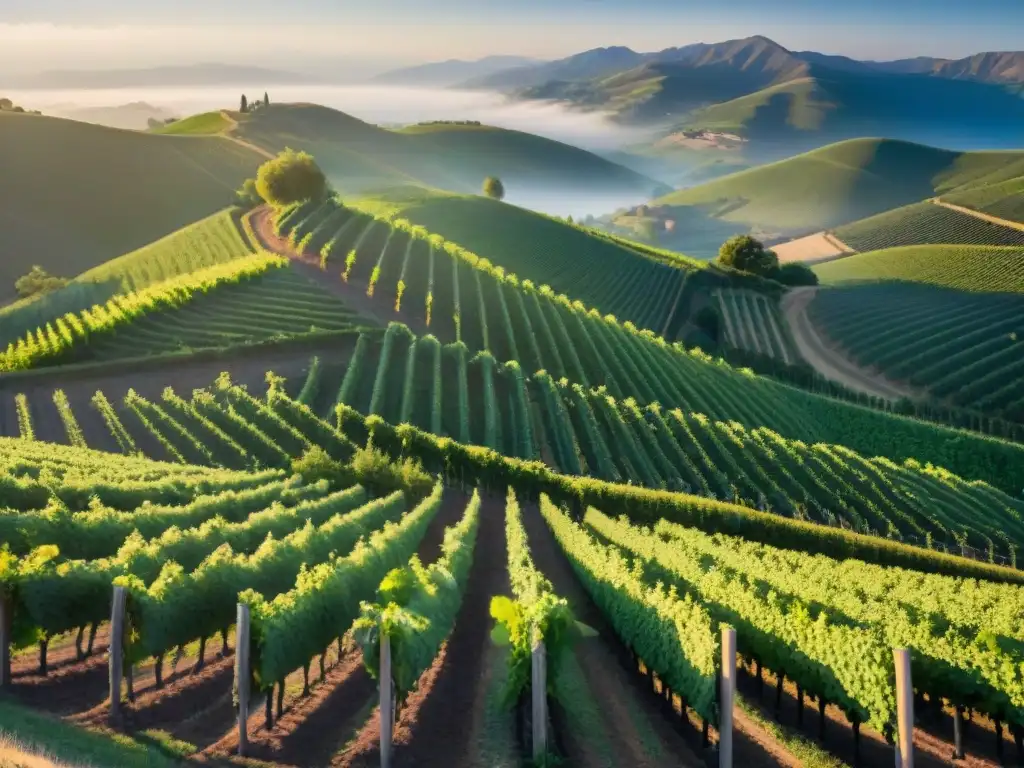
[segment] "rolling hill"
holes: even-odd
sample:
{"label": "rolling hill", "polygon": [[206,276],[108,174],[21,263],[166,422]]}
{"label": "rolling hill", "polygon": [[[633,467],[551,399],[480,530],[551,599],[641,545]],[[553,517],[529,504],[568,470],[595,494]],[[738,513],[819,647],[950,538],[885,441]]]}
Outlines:
{"label": "rolling hill", "polygon": [[0,298],[14,298],[13,282],[37,263],[54,274],[71,277],[119,255],[132,251],[229,205],[238,186],[264,160],[256,153],[221,137],[174,137],[119,130],[56,118],[0,112],[0,222]]}
{"label": "rolling hill", "polygon": [[1024,293],[1024,246],[1015,247],[947,245],[923,245],[902,247],[856,254],[815,266],[814,270],[823,284],[835,284],[892,281],[920,283],[965,291]]}
{"label": "rolling hill", "polygon": [[694,208],[712,218],[745,226],[761,226],[794,233],[832,228],[851,221],[957,189],[989,177],[1001,165],[1024,158],[1021,152],[993,152],[961,153],[890,139],[856,139],[833,144],[789,159],[726,176],[706,184],[658,198],[651,207],[666,207],[670,213],[691,213]]}
{"label": "rolling hill", "polygon": [[385,130],[338,111],[310,104],[273,105],[241,120],[236,131],[241,138],[273,152],[289,147],[311,151],[340,192],[353,193],[410,183],[434,186],[460,192],[476,192],[487,175],[500,175],[507,189],[515,186],[545,188],[556,187],[567,192],[591,193],[621,191],[648,196],[658,185],[656,181],[576,147],[526,133],[480,125],[440,124],[416,126],[400,131]]}

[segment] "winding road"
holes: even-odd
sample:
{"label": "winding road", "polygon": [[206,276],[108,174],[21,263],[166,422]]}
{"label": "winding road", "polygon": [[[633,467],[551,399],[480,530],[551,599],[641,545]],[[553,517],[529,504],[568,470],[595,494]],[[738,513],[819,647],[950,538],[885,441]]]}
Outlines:
{"label": "winding road", "polygon": [[891,400],[917,397],[913,391],[887,380],[883,377],[859,366],[834,349],[821,337],[808,316],[807,309],[819,289],[815,287],[802,287],[789,290],[781,301],[781,309],[799,351],[804,360],[824,376],[857,391]]}

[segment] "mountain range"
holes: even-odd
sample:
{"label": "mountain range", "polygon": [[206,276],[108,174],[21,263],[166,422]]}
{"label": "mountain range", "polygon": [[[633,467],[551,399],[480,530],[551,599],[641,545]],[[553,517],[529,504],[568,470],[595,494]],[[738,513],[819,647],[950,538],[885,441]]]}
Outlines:
{"label": "mountain range", "polygon": [[520,99],[557,100],[578,109],[609,112],[616,121],[672,129],[705,129],[738,134],[742,138],[789,143],[804,141],[799,150],[853,136],[882,135],[949,146],[962,136],[992,148],[1024,143],[1024,52],[990,52],[956,60],[924,57],[877,62],[807,51],[793,52],[762,35],[714,44],[700,43],[644,54],[625,47],[597,48],[555,61],[517,66],[465,80],[458,87],[498,90]]}
{"label": "mountain range", "polygon": [[385,72],[370,79],[374,84],[428,87],[447,87],[454,86],[469,80],[486,77],[504,71],[520,67],[528,67],[540,64],[538,60],[520,56],[507,56],[495,55],[472,61],[453,59],[397,69]]}

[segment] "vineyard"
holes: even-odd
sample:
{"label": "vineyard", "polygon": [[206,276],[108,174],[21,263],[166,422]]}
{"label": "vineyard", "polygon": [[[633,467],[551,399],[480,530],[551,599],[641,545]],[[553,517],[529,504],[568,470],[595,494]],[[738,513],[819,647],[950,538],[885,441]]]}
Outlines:
{"label": "vineyard", "polygon": [[1024,177],[1016,177],[1008,180],[942,196],[944,201],[1007,220],[1024,224]]}
{"label": "vineyard", "polygon": [[[544,370],[555,383],[564,379],[587,390],[604,388],[617,402],[633,398],[641,407],[657,402],[665,408],[705,414],[714,420],[735,421],[749,428],[766,427],[791,439],[844,445],[866,456],[885,456],[900,461],[911,459],[942,466],[964,477],[980,479],[1013,494],[1019,490],[1009,478],[1024,470],[1024,448],[996,440],[968,438],[962,433],[911,419],[899,418],[817,396],[735,370],[700,351],[665,342],[663,338],[587,308],[582,302],[520,280],[459,246],[415,229],[420,235],[393,289],[384,290],[383,269],[374,282],[372,267],[363,264],[363,283],[356,283],[358,250],[348,249],[341,279],[348,290],[362,297],[369,293],[382,314],[417,326],[444,343],[461,341],[466,350],[460,354],[468,363],[480,352],[489,352],[495,363],[516,362],[525,377]],[[324,268],[321,277],[330,283],[342,269],[330,240],[316,262]],[[278,223],[285,229],[303,214],[298,208],[285,212]],[[373,220],[373,226],[385,242],[390,223]],[[687,279],[682,292],[685,296],[696,281]],[[360,222],[349,214],[346,222]]]}
{"label": "vineyard", "polygon": [[909,246],[853,255],[840,260],[816,266],[815,271],[824,284],[836,284],[861,282],[907,281],[972,292],[1024,293],[1024,246],[1015,248],[979,246]]}
{"label": "vineyard", "polygon": [[136,251],[114,259],[81,274],[61,290],[27,301],[20,301],[0,310],[0,342],[5,345],[42,326],[47,322],[70,313],[75,314],[107,301],[114,295],[142,291],[158,283],[250,255],[253,249],[243,237],[231,211],[224,211],[180,230]]}
{"label": "vineyard", "polygon": [[318,444],[343,460],[352,454],[348,415],[371,416],[527,461],[541,459],[561,473],[721,499],[795,519],[900,541],[996,563],[1015,564],[1024,536],[1024,504],[994,487],[910,460],[900,464],[884,458],[867,458],[843,446],[793,441],[765,427],[748,429],[734,421],[718,421],[698,411],[666,410],[656,403],[640,406],[635,399],[615,400],[607,391],[554,380],[544,372],[526,378],[515,364],[498,365],[487,352],[468,360],[463,344],[441,345],[431,337],[417,339],[403,326],[392,324],[383,336],[360,336],[347,369],[313,360],[304,378],[288,381],[272,376],[266,399],[224,377],[184,398],[169,387],[150,398],[132,388],[119,403],[99,391],[76,411],[62,389],[52,392],[53,407],[41,415],[42,403],[22,396],[13,404],[18,416],[4,419],[11,435],[49,435],[55,442],[145,454],[153,458],[231,468],[288,466],[291,458]]}
{"label": "vineyard", "polygon": [[[110,646],[111,595],[123,588],[123,622],[132,629],[118,643],[127,694],[115,710],[132,727],[164,728],[210,758],[231,754],[240,747],[231,704],[237,637],[248,637],[246,755],[283,762],[305,750],[308,764],[370,765],[383,747],[374,680],[388,668],[398,702],[393,758],[418,765],[438,748],[436,729],[489,765],[509,765],[532,747],[500,700],[530,701],[530,653],[536,641],[522,622],[536,619],[550,656],[551,719],[567,759],[588,762],[592,749],[579,740],[602,711],[602,688],[620,678],[624,700],[651,735],[639,749],[691,766],[702,742],[718,737],[722,626],[735,626],[741,659],[796,687],[801,707],[806,696],[842,713],[854,737],[833,733],[823,747],[873,758],[895,730],[895,685],[889,648],[901,644],[914,650],[914,682],[923,693],[1018,732],[1024,700],[1019,664],[1020,587],[811,556],[746,539],[709,534],[662,519],[651,534],[612,514],[643,514],[627,486],[578,489],[607,515],[591,508],[579,523],[558,500],[576,492],[549,484],[537,504],[508,489],[503,524],[497,488],[466,494],[421,480],[381,486],[381,474],[353,472],[347,480],[311,480],[279,470],[251,472],[161,463],[21,440],[0,441],[11,508],[3,525],[7,549],[5,606],[13,649],[11,691],[18,698],[44,693],[43,708],[69,707],[79,724],[100,724],[112,716],[100,654]],[[327,430],[277,389],[264,402],[223,386],[214,398],[243,432],[295,450],[303,430]],[[464,729],[445,710],[445,697],[458,696],[489,713],[487,721]],[[608,719],[596,747],[623,760],[622,724]],[[494,655],[486,630],[489,608],[507,638],[507,649]],[[603,649],[575,636],[578,618],[599,629]],[[659,697],[685,718],[672,727],[658,708]],[[980,645],[973,640],[981,627],[1007,640]],[[648,677],[658,695],[629,685],[630,676]],[[237,604],[246,607],[246,634],[236,635]],[[355,448],[335,432],[338,456]],[[66,511],[60,525],[46,512],[56,504]],[[707,521],[726,512],[705,501]],[[688,714],[705,724],[703,733],[686,725]],[[499,694],[493,680],[519,681]],[[634,660],[619,666],[618,647]],[[811,729],[810,716],[789,727]],[[198,712],[202,727],[181,712]],[[330,732],[355,735],[339,743]]]}
{"label": "vineyard", "polygon": [[943,244],[981,245],[1015,247],[1024,246],[1024,232],[999,225],[929,202],[921,202],[886,212],[834,229],[835,236],[855,250],[863,252],[915,245]]}
{"label": "vineyard", "polygon": [[[818,395],[732,365],[674,340],[714,320],[727,346],[795,368],[801,361],[779,309],[780,284],[691,264],[684,258],[532,214],[504,213],[499,202],[429,194],[410,206],[343,205],[335,196],[284,207],[225,212],[92,271],[50,297],[0,313],[6,349],[0,357],[0,706],[35,710],[195,763],[466,768],[536,765],[817,767],[884,765],[911,748],[918,768],[949,765],[953,754],[977,768],[1024,760],[1024,498],[1024,445]],[[822,334],[861,365],[928,392],[938,403],[1024,423],[1023,246],[921,245],[860,254],[820,267],[824,283],[807,311]],[[950,209],[926,203],[852,225],[855,238],[941,237]]]}
{"label": "vineyard", "polygon": [[957,292],[925,285],[892,284],[834,288],[818,294],[809,309],[812,319],[823,332],[862,365],[877,368],[896,380],[903,380],[926,390],[936,399],[1018,422],[1024,419],[1024,302],[1018,294],[982,294]]}
{"label": "vineyard", "polygon": [[716,294],[719,309],[724,322],[726,340],[731,346],[776,359],[788,365],[796,363],[800,358],[789,337],[789,331],[780,314],[777,304],[765,295],[746,291],[720,290]]}

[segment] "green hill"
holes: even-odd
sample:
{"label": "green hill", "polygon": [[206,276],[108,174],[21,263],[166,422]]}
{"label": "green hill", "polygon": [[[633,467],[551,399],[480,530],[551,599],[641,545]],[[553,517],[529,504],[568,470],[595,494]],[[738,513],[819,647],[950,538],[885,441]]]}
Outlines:
{"label": "green hill", "polygon": [[37,263],[54,274],[72,277],[112,258],[141,247],[231,204],[234,191],[262,160],[258,154],[220,137],[174,137],[119,130],[61,119],[4,112],[0,114],[0,231],[0,299],[14,297],[13,282]]}
{"label": "green hill", "polygon": [[1021,176],[986,184],[973,185],[968,189],[943,196],[944,201],[1007,220],[1024,224],[1024,162],[1014,164],[1013,171],[1022,170]]}
{"label": "green hill", "polygon": [[901,281],[921,283],[967,291],[1011,292],[1024,293],[1024,247],[1004,247],[949,245],[926,245],[894,248],[858,254],[815,266],[814,270],[825,285],[855,282]]}
{"label": "green hill", "polygon": [[683,209],[696,208],[707,216],[724,221],[794,232],[827,229],[951,190],[994,171],[999,164],[1024,159],[1023,152],[993,152],[959,153],[906,142],[878,138],[843,141],[785,160],[723,177],[709,183],[658,198],[652,205]]}
{"label": "green hill", "polygon": [[172,123],[152,132],[165,135],[214,135],[222,133],[232,127],[232,123],[219,111],[198,114]]}
{"label": "green hill", "polygon": [[527,133],[486,126],[438,124],[395,131],[383,129],[332,109],[308,104],[273,105],[240,119],[236,135],[274,153],[288,146],[312,152],[340,192],[357,193],[399,184],[417,183],[462,192],[476,192],[487,175],[500,175],[507,189],[517,187],[556,187],[565,191],[596,192],[622,191],[650,195],[658,182],[579,148]]}
{"label": "green hill", "polygon": [[852,249],[862,252],[914,245],[954,244],[1024,247],[1024,231],[990,222],[963,212],[929,202],[920,202],[881,213],[835,229],[835,236]]}

